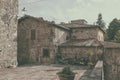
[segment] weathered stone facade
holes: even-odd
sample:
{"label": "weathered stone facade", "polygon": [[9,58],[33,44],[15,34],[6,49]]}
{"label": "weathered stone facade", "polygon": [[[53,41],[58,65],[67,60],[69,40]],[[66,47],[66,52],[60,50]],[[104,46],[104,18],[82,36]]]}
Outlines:
{"label": "weathered stone facade", "polygon": [[[59,45],[63,43],[64,43],[70,39],[70,29],[59,25],[53,25],[54,29],[54,36],[53,41],[54,45],[58,46]],[[66,30],[63,30],[64,29]]]}
{"label": "weathered stone facade", "polygon": [[[83,56],[85,54],[89,52],[91,52],[98,55],[98,56],[103,58],[101,58],[104,62],[104,68],[105,80],[120,80],[120,44],[118,43],[108,42],[104,41],[104,31],[100,28],[98,26],[92,25],[82,24],[82,25],[78,23],[78,20],[77,22],[73,22],[72,24],[72,22],[67,24],[61,24],[63,25],[70,28],[71,30],[71,39],[73,39],[73,40],[60,45],[59,50],[60,54],[61,54],[66,58],[75,58],[76,55],[78,59],[79,58]],[[97,39],[97,43],[96,43],[92,41],[89,40],[91,39],[92,39],[96,41]],[[83,41],[82,41],[79,39],[83,39]],[[88,40],[86,40],[87,38]],[[100,56],[101,55],[103,56]]]}
{"label": "weathered stone facade", "polygon": [[[92,38],[92,39],[97,39],[97,40],[103,41],[104,40],[103,32],[102,31],[100,31],[100,29],[98,27],[95,26],[95,27],[92,27],[92,26],[91,27],[79,27],[79,28],[71,28],[72,29],[72,33],[71,34],[72,39],[91,39]],[[101,38],[98,37],[101,36]],[[101,38],[103,38],[101,39]],[[83,36],[84,35],[84,36]]]}
{"label": "weathered stone facade", "polygon": [[[19,63],[35,62],[44,63],[49,63],[54,62],[57,52],[58,53],[62,54],[65,57],[70,57],[75,58],[75,56],[79,57],[79,59],[83,55],[87,53],[91,52],[97,55],[101,55],[103,53],[101,49],[102,49],[101,47],[99,51],[98,48],[102,46],[99,41],[98,36],[102,34],[103,35],[104,35],[103,31],[99,28],[99,26],[83,24],[82,26],[79,24],[77,24],[78,27],[72,25],[71,27],[67,25],[67,27],[62,25],[57,25],[39,18],[28,16],[27,15],[19,19],[18,32],[18,59]],[[43,51],[44,47],[46,49],[50,49],[51,53],[50,51],[51,56],[46,58],[47,57],[43,57]],[[31,41],[32,34],[31,30],[35,30],[34,33],[33,37],[36,39],[32,40]],[[70,50],[66,50],[67,47]],[[82,45],[81,45],[82,43],[86,43]],[[78,44],[77,46],[73,44]],[[98,33],[101,31],[101,34]],[[24,34],[24,35],[22,34],[23,32]],[[74,23],[75,25],[75,20]],[[103,36],[102,38],[104,39]],[[70,42],[70,46],[69,44]],[[76,36],[73,36],[74,35]]]}
{"label": "weathered stone facade", "polygon": [[120,44],[119,47],[113,46],[115,47],[107,47],[105,48],[104,57],[104,70],[105,76],[105,80],[120,80]]}
{"label": "weathered stone facade", "polygon": [[59,53],[62,54],[62,55],[65,59],[70,58],[72,59],[77,58],[78,59],[87,57],[85,58],[87,58],[90,53],[95,54],[93,55],[99,56],[95,59],[98,59],[100,54],[101,56],[103,52],[103,48],[101,47],[97,47],[87,46],[89,47],[85,46],[87,47],[83,46],[60,46],[59,49]]}
{"label": "weathered stone facade", "polygon": [[[56,54],[56,48],[57,50],[56,46],[61,43],[65,42],[66,39],[64,37],[63,40],[59,41],[58,41],[61,37],[63,35],[67,36],[64,30],[68,31],[68,29],[64,28],[54,24],[54,23],[46,21],[41,18],[37,18],[30,16],[27,15],[19,19],[18,28],[18,61],[20,64],[25,63],[53,63],[54,61],[54,59],[56,55],[55,52]],[[62,35],[61,34],[61,32],[63,32]],[[56,31],[57,28],[57,33]],[[59,31],[60,33],[58,33]]]}
{"label": "weathered stone facade", "polygon": [[60,24],[67,27],[70,28],[71,31],[70,36],[70,40],[60,45],[59,46],[59,51],[58,51],[65,59],[68,58],[74,59],[75,58],[79,59],[83,58],[88,57],[87,55],[91,53],[92,54],[93,54],[95,58],[94,57],[93,61],[100,59],[101,59],[101,57],[103,53],[103,48],[102,41],[104,41],[104,34],[105,32],[97,25],[90,25],[86,24],[86,21],[82,20],[83,21],[79,20],[75,21],[77,20],[73,21],[70,22],[72,23]]}
{"label": "weathered stone facade", "polygon": [[17,65],[17,43],[16,38],[17,40],[16,36],[17,38],[17,22],[18,6],[18,0],[0,0],[0,68],[3,67],[16,67]]}
{"label": "weathered stone facade", "polygon": [[[64,59],[72,61],[72,60],[81,61],[79,60],[83,59],[87,61],[93,62],[94,65],[97,61],[97,60],[101,60],[102,58],[103,51],[103,47],[99,42],[92,39],[93,40],[85,40],[71,41],[67,43],[61,44],[58,48],[59,55],[60,53],[64,58]],[[91,59],[89,58],[91,55]],[[74,64],[74,61],[73,62]]]}
{"label": "weathered stone facade", "polygon": [[[18,61],[20,64],[25,63],[53,63],[56,59],[56,54],[60,54],[65,58],[63,59],[68,59],[72,60],[81,58],[85,57],[89,57],[88,53],[89,54],[91,55],[91,53],[94,55],[91,60],[96,61],[99,59],[102,60],[104,60],[104,66],[105,80],[119,80],[120,78],[120,54],[119,55],[120,49],[120,44],[108,42],[104,41],[104,35],[105,33],[99,26],[95,25],[88,25],[83,19],[80,23],[78,22],[82,20],[73,21],[70,23],[66,24],[64,23],[60,25],[57,25],[51,22],[43,20],[42,18],[37,18],[29,16],[25,16],[19,19],[18,32]],[[44,53],[47,53],[47,55],[44,55]],[[24,36],[23,34],[24,32]]]}
{"label": "weathered stone facade", "polygon": [[61,24],[62,25],[67,27],[71,29],[71,34],[70,32],[71,38],[72,39],[95,39],[99,41],[104,41],[104,36],[105,32],[97,25],[91,25],[83,22],[83,19],[82,21],[78,20],[79,21],[74,20],[76,21],[71,21],[71,23]]}

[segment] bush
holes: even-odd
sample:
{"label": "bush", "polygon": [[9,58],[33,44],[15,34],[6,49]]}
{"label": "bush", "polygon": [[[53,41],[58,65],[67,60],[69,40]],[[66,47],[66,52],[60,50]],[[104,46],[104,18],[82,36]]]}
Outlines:
{"label": "bush", "polygon": [[75,73],[71,70],[69,66],[65,67],[64,67],[61,72],[60,72],[57,74],[61,74],[65,77],[72,76],[70,75],[75,75]]}

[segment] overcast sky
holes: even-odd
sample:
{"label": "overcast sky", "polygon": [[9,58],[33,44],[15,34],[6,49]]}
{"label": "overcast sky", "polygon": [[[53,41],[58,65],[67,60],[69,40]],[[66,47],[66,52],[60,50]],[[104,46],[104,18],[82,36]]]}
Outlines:
{"label": "overcast sky", "polygon": [[21,11],[23,7],[25,7],[27,11],[26,14],[39,17],[43,17],[43,18],[51,21],[53,20],[57,22],[57,23],[60,22],[69,22],[71,20],[80,19],[84,19],[88,21],[90,23],[94,23],[97,19],[98,13],[102,13],[103,17],[103,20],[107,23],[111,22],[114,18],[118,18],[119,20],[120,16],[120,0],[19,0],[19,16],[22,16],[22,11]]}

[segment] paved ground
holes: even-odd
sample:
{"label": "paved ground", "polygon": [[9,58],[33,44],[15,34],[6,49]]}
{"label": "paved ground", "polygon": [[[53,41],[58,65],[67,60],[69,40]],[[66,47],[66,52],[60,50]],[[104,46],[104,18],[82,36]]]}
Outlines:
{"label": "paved ground", "polygon": [[[85,74],[81,76],[79,80],[91,80],[90,75],[92,71],[93,70],[88,69],[90,70],[88,70],[84,73]],[[94,80],[93,78],[92,80]]]}
{"label": "paved ground", "polygon": [[[60,71],[64,66],[48,65],[50,66],[45,65],[41,65],[39,66],[28,66],[20,67],[13,69],[0,69],[0,80],[59,80],[57,75],[55,74]],[[75,79],[75,80],[79,80],[81,76],[85,73],[86,69],[85,67],[76,66],[72,66],[70,67],[74,70],[73,71],[77,73]]]}

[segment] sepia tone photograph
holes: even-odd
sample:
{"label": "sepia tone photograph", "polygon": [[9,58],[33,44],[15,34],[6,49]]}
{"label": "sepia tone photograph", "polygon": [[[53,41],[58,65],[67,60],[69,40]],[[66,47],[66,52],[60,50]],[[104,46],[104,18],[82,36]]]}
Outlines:
{"label": "sepia tone photograph", "polygon": [[120,80],[120,10],[119,12],[120,4],[120,0],[0,0],[0,80]]}

